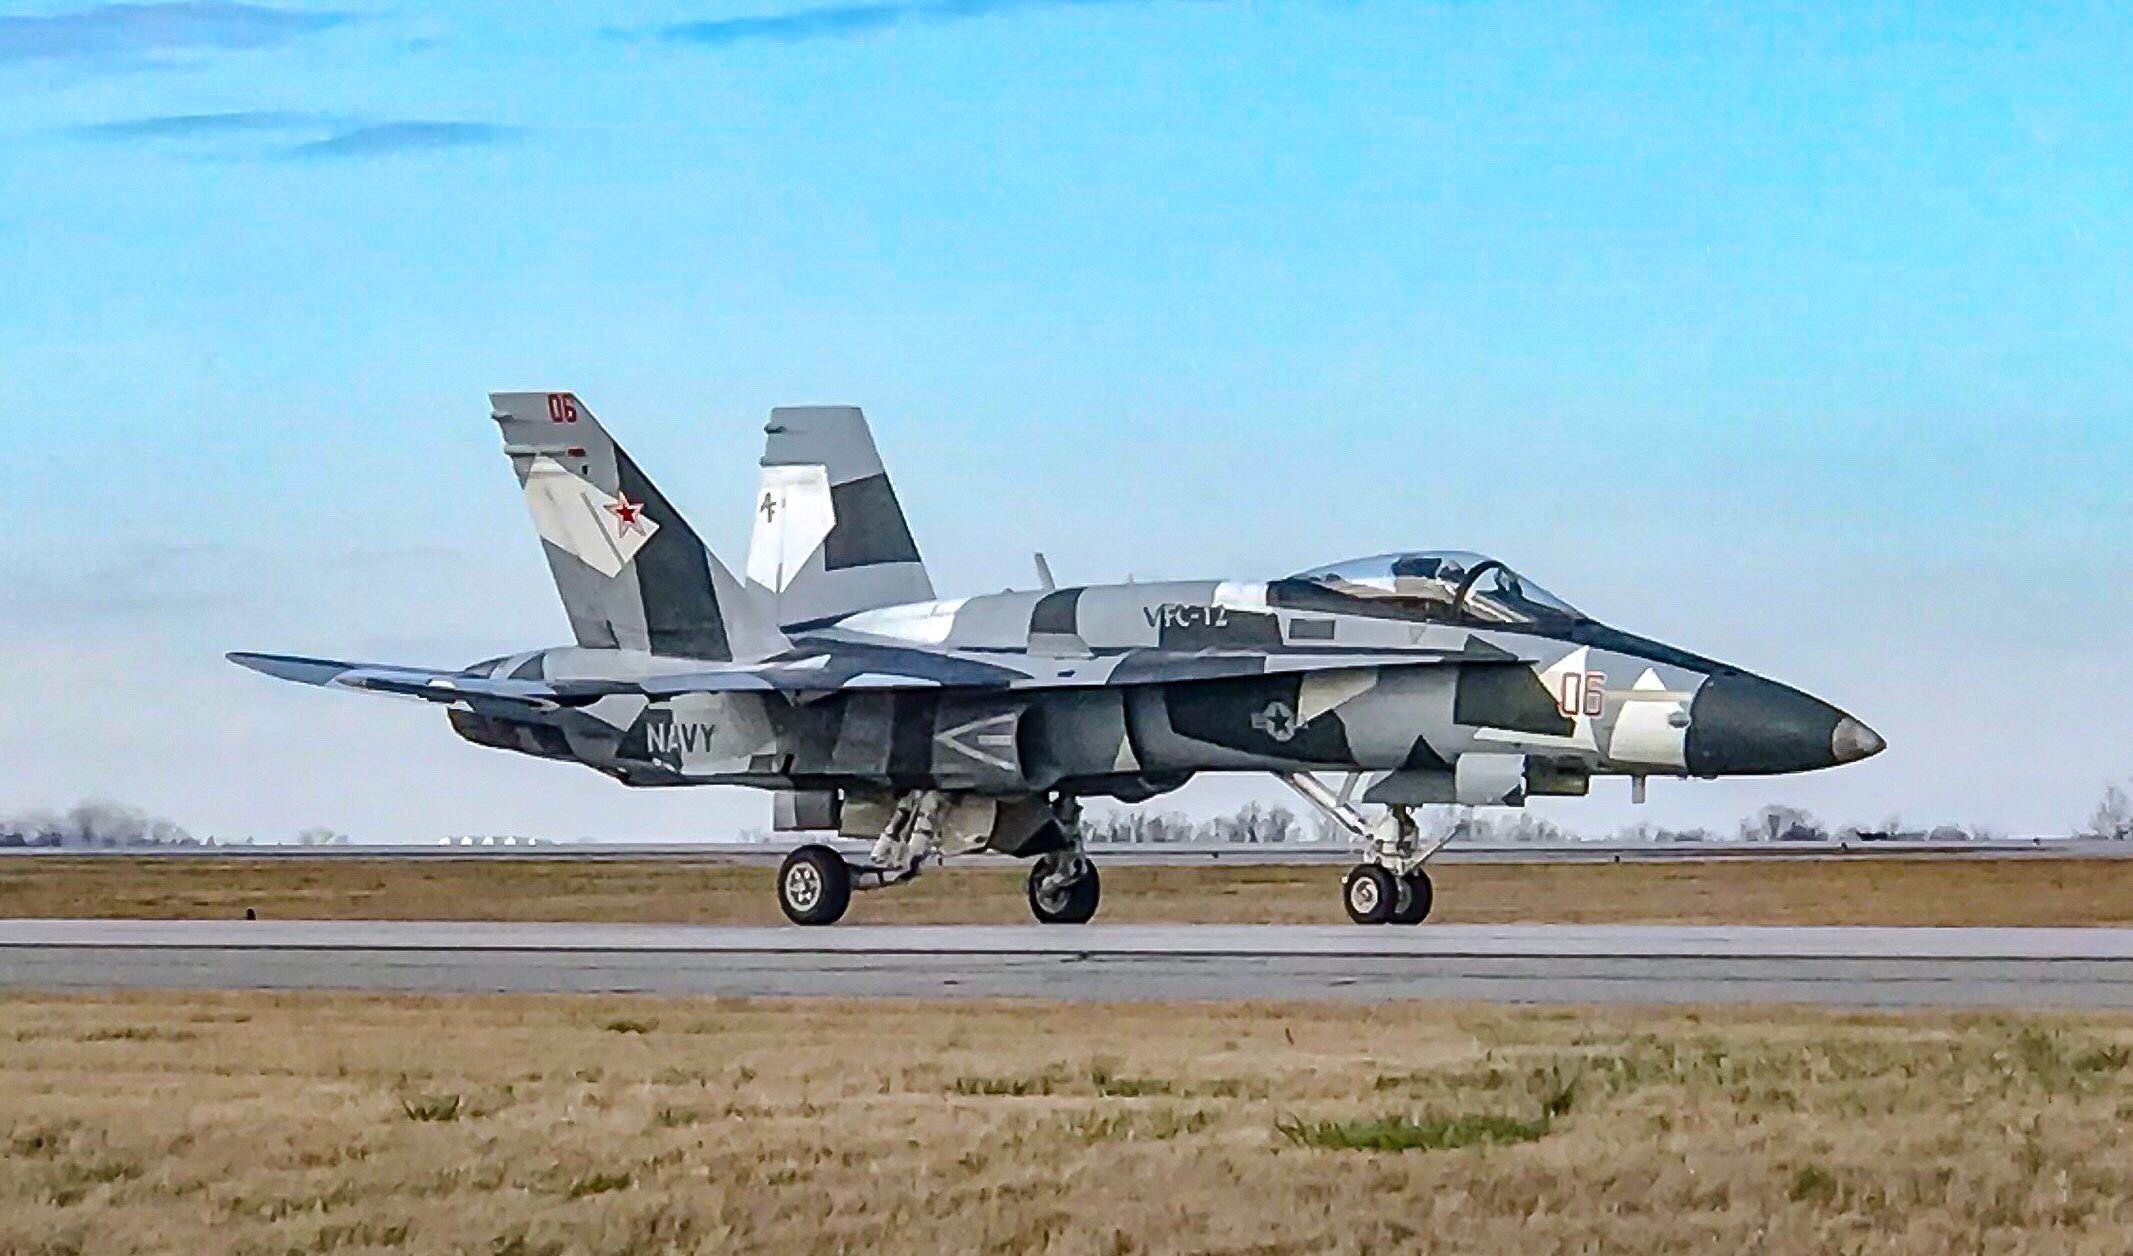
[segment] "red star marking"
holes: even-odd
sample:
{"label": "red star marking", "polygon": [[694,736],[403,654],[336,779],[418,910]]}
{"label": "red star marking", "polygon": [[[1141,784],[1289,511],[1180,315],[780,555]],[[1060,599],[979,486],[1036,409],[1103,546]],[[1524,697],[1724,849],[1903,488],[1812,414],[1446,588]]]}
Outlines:
{"label": "red star marking", "polygon": [[606,505],[605,509],[616,517],[621,528],[625,532],[644,533],[643,512],[644,504],[631,502],[625,493],[618,493],[617,500]]}

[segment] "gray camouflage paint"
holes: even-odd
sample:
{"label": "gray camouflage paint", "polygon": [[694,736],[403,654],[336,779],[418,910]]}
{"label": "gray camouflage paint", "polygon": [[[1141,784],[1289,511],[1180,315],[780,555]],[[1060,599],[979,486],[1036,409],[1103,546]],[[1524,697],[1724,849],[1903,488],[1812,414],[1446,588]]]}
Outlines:
{"label": "gray camouflage paint", "polygon": [[[446,672],[248,654],[233,660],[285,680],[416,698],[448,706],[454,729],[475,743],[592,766],[631,786],[737,785],[780,790],[830,790],[873,801],[917,788],[1008,800],[1052,793],[1144,800],[1206,772],[1369,772],[1366,802],[1517,804],[1530,794],[1583,794],[1592,775],[1715,776],[1810,771],[1878,753],[1881,739],[1833,706],[1761,677],[1593,622],[1479,555],[1388,555],[1382,577],[1331,572],[1258,583],[1198,581],[1103,585],[937,601],[858,410],[778,410],[765,466],[802,467],[783,482],[829,484],[837,515],[780,591],[736,580],[574,396],[496,393],[491,401],[578,642]],[[837,498],[837,486],[877,484]]]}
{"label": "gray camouflage paint", "polygon": [[748,568],[749,580],[769,593],[777,622],[788,625],[830,621],[855,611],[934,599],[933,587],[862,412],[856,407],[819,406],[775,408],[765,429],[767,440],[755,505]]}

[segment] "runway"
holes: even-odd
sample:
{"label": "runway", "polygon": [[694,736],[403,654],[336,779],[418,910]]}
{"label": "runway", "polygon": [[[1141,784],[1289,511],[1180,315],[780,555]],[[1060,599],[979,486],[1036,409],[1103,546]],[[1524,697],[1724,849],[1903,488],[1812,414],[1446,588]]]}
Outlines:
{"label": "runway", "polygon": [[1308,926],[858,926],[822,929],[732,927],[352,922],[153,922],[0,920],[0,987],[38,990],[225,989],[414,992],[606,992],[753,997],[1030,998],[1052,1000],[1462,1000],[1555,1004],[1793,1003],[1824,1006],[2133,1009],[2133,929],[1984,929],[1599,926],[1427,926],[1411,929]]}

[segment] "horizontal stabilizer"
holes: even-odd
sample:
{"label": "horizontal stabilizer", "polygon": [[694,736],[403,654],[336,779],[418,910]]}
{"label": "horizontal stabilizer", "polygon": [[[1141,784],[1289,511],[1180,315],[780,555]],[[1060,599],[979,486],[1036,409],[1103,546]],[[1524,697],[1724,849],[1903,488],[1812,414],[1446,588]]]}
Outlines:
{"label": "horizontal stabilizer", "polygon": [[460,672],[250,653],[233,653],[227,656],[231,662],[275,678],[313,686],[354,690],[444,704],[517,706],[537,713],[590,704],[617,694],[642,694],[642,687],[624,682],[586,681],[557,684],[535,680],[499,679]]}
{"label": "horizontal stabilizer", "polygon": [[320,686],[330,684],[336,677],[362,665],[336,661],[277,655],[239,652],[226,655],[230,662],[275,678],[302,684]]}

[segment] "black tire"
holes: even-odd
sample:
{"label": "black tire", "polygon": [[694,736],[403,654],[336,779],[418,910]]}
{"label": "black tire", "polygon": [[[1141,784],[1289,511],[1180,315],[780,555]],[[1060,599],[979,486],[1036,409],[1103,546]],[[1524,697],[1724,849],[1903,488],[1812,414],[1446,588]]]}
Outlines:
{"label": "black tire", "polygon": [[783,861],[776,880],[779,905],[789,920],[798,925],[817,926],[834,924],[844,916],[850,904],[852,890],[850,869],[841,854],[826,845],[814,844],[796,849]]}
{"label": "black tire", "polygon": [[1044,866],[1041,860],[1032,867],[1026,883],[1026,894],[1033,916],[1042,924],[1087,924],[1096,915],[1101,895],[1100,878],[1094,863],[1083,859],[1083,874],[1063,889],[1048,896],[1040,893]]}
{"label": "black tire", "polygon": [[1388,923],[1399,900],[1399,885],[1393,874],[1381,867],[1366,864],[1355,866],[1345,879],[1343,886],[1343,903],[1351,920],[1358,924],[1375,925]]}
{"label": "black tire", "polygon": [[1401,925],[1418,925],[1427,919],[1433,907],[1433,885],[1426,872],[1419,870],[1409,876],[1398,879],[1398,901],[1388,922]]}

